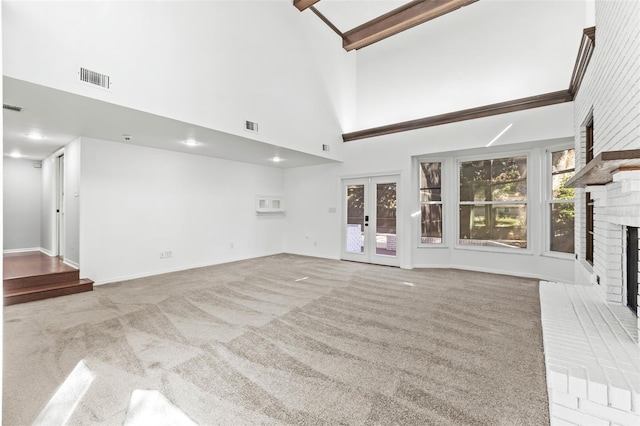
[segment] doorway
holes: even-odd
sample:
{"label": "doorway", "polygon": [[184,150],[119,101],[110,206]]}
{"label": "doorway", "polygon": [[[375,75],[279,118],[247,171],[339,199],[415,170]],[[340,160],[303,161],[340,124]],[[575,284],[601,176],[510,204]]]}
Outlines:
{"label": "doorway", "polygon": [[398,191],[399,175],[391,175],[349,179],[344,179],[342,186],[343,211],[342,242],[341,258],[347,260],[393,266],[399,266],[397,224]]}
{"label": "doorway", "polygon": [[64,215],[64,189],[65,185],[64,178],[65,173],[64,160],[64,153],[63,155],[58,156],[56,162],[56,224],[57,256],[64,259],[65,236]]}

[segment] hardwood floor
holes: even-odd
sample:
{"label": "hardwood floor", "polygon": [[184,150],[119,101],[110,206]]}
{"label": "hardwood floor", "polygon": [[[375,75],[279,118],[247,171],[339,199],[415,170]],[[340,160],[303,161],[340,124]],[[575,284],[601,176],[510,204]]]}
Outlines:
{"label": "hardwood floor", "polygon": [[3,268],[4,277],[3,281],[4,305],[21,303],[93,290],[93,281],[86,279],[80,279],[80,271],[64,263],[61,258],[48,256],[39,252],[26,252],[22,253],[5,254]]}
{"label": "hardwood floor", "polygon": [[55,273],[78,271],[76,269],[64,263],[60,257],[48,256],[40,252],[30,252],[4,254],[4,266],[3,264],[4,279],[10,279],[40,275]]}

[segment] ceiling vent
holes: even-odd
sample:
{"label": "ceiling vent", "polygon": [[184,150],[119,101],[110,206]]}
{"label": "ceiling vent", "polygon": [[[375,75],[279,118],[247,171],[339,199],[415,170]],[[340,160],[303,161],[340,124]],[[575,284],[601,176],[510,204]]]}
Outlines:
{"label": "ceiling vent", "polygon": [[21,107],[7,104],[3,104],[3,109],[9,110],[17,112],[21,112],[23,108]]}
{"label": "ceiling vent", "polygon": [[245,130],[252,132],[258,133],[258,123],[252,122],[247,120],[246,122],[245,120]]}
{"label": "ceiling vent", "polygon": [[110,78],[108,75],[100,73],[81,67],[80,67],[79,71],[79,75],[80,81],[91,85],[103,88],[103,89],[110,90]]}

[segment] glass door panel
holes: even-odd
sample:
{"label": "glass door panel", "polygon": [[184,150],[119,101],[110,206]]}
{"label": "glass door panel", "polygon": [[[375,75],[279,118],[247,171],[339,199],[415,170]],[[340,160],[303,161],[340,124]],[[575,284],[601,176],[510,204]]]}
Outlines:
{"label": "glass door panel", "polygon": [[378,255],[391,256],[396,256],[396,204],[397,200],[396,193],[396,182],[389,183],[380,183],[376,184],[376,246],[375,253]]}
{"label": "glass door panel", "polygon": [[343,210],[343,223],[341,259],[394,266],[399,266],[399,260],[397,254],[397,211],[398,199],[397,195],[398,175],[349,179],[343,180],[342,190]]}
{"label": "glass door panel", "polygon": [[347,217],[345,243],[345,251],[351,253],[364,253],[365,244],[365,184],[360,185],[348,185],[346,188],[346,195]]}

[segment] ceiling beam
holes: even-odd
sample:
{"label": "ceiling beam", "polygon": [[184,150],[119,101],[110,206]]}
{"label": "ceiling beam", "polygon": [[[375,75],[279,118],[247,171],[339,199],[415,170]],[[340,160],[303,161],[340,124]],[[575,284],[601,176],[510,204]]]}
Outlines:
{"label": "ceiling beam", "polygon": [[331,29],[340,37],[343,38],[343,34],[342,33],[333,23],[314,7],[312,6],[308,8],[317,16]]}
{"label": "ceiling beam", "polygon": [[303,11],[311,6],[312,6],[320,0],[294,0],[293,3],[296,8],[300,11]]}
{"label": "ceiling beam", "polygon": [[595,27],[584,28],[583,35],[572,75],[569,88],[569,91],[574,97],[577,93],[585,74],[595,48],[595,39],[596,31]]}
{"label": "ceiling beam", "polygon": [[[380,16],[366,23],[344,33],[343,43],[343,47],[348,51],[361,48],[420,24],[443,15],[464,6],[468,5],[478,0],[414,0],[386,14]],[[305,3],[301,0],[300,3]]]}
{"label": "ceiling beam", "polygon": [[485,117],[529,109],[573,101],[573,96],[566,90],[560,91],[513,100],[459,111],[412,120],[343,134],[343,141],[348,142],[357,140],[429,127]]}

